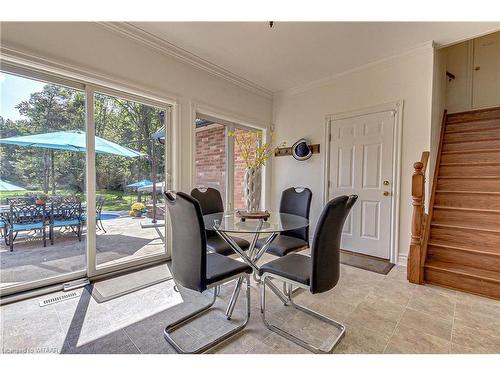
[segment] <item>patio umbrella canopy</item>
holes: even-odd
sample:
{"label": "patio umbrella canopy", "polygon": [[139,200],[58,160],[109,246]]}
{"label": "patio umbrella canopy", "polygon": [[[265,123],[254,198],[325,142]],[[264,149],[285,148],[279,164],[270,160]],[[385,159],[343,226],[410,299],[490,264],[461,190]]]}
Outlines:
{"label": "patio umbrella canopy", "polygon": [[127,187],[138,188],[149,186],[151,186],[153,185],[152,181],[146,179],[144,180],[127,185]]}
{"label": "patio umbrella canopy", "polygon": [[[22,136],[18,136],[0,139],[0,144],[6,144],[30,147],[36,147],[49,149],[86,152],[86,132],[75,130],[77,131],[64,131]],[[110,154],[127,157],[135,157],[144,156],[144,154],[124,146],[119,145],[115,143],[96,136],[95,139],[95,152],[101,154]]]}
{"label": "patio umbrella canopy", "polygon": [[0,180],[0,191],[25,191],[27,190],[23,188],[10,183],[6,181]]}

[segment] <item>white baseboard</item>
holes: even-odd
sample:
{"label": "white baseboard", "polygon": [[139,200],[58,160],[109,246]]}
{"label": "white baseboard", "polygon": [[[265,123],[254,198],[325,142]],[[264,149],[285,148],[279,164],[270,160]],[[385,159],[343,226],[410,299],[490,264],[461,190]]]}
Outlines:
{"label": "white baseboard", "polygon": [[397,264],[401,266],[407,266],[407,254],[399,254],[398,256],[398,260]]}

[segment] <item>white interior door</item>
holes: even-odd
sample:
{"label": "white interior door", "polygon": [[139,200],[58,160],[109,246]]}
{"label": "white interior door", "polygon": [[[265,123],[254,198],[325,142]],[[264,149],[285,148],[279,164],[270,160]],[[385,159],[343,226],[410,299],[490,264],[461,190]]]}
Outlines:
{"label": "white interior door", "polygon": [[500,102],[500,33],[493,33],[474,40],[473,97],[473,108],[480,108],[498,106]]}
{"label": "white interior door", "polygon": [[395,121],[394,111],[386,111],[330,121],[331,144],[330,149],[330,178],[329,199],[341,195],[357,194],[359,198],[346,221],[343,232],[341,245],[342,249],[382,258],[390,259],[392,195],[393,185],[392,179],[394,164],[393,148]]}

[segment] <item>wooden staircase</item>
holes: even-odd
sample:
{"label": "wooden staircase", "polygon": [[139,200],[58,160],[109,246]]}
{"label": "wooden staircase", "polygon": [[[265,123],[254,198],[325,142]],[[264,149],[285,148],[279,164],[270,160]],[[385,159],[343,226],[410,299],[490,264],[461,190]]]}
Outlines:
{"label": "wooden staircase", "polygon": [[428,216],[422,215],[425,221],[420,238],[420,272],[419,279],[409,281],[430,283],[485,296],[500,300],[500,107],[484,110],[445,115],[436,165]]}

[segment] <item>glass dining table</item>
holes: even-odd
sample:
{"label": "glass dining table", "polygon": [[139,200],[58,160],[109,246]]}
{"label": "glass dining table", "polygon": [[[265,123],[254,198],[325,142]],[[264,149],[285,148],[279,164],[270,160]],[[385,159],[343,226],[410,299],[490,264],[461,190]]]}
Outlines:
{"label": "glass dining table", "polygon": [[[249,219],[243,220],[235,214],[237,212],[216,213],[203,216],[205,229],[211,231],[215,231],[231,248],[246,263],[254,270],[253,275],[255,279],[259,284],[260,280],[258,276],[259,270],[258,262],[272,243],[280,233],[307,227],[309,223],[308,219],[296,215],[271,211],[268,219]],[[227,318],[230,319],[242,285],[243,278],[240,278],[237,282],[226,311]],[[246,235],[251,236],[250,245],[248,249],[244,250],[232,239],[231,235]],[[268,287],[286,304],[287,298],[274,284],[270,283]],[[261,235],[268,235],[263,244],[258,250],[256,243]]]}

